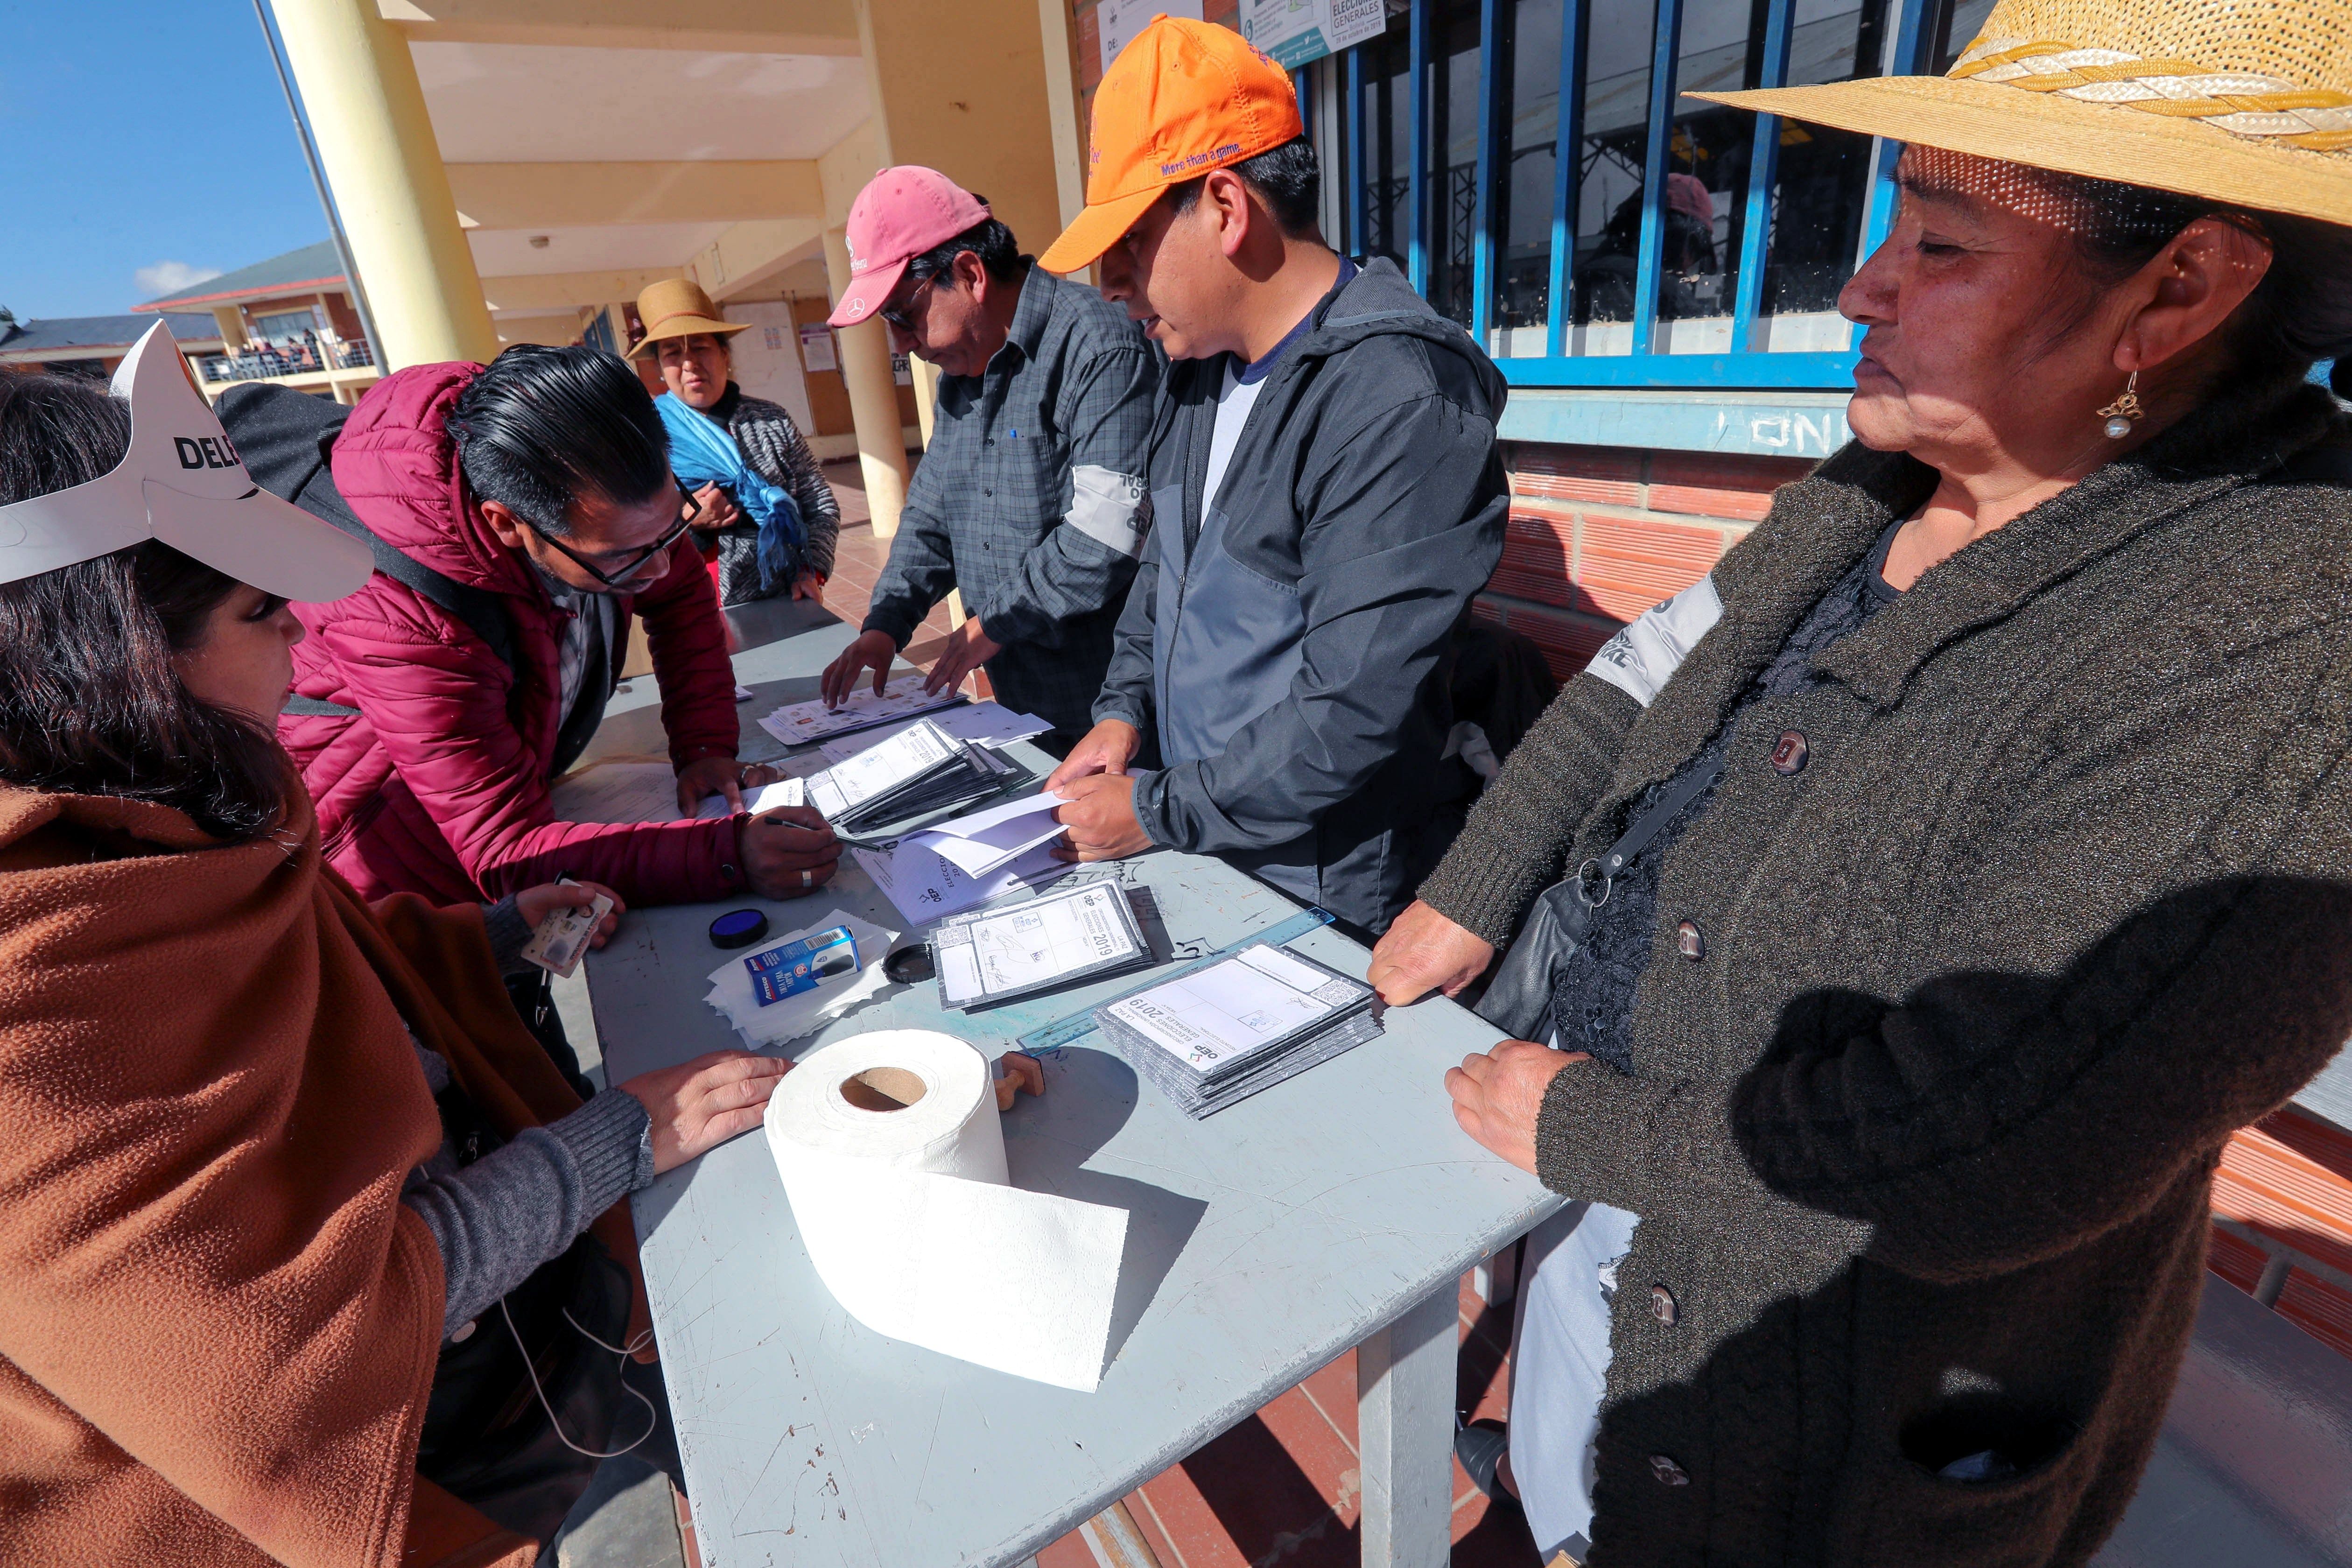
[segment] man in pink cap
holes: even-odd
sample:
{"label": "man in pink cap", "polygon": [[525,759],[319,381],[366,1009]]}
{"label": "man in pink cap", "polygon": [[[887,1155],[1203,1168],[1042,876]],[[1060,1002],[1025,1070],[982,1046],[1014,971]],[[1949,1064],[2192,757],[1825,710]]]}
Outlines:
{"label": "man in pink cap", "polygon": [[941,372],[932,437],[910,487],[898,533],[859,637],[824,674],[825,699],[839,702],[870,668],[877,685],[933,605],[960,587],[969,614],[929,675],[932,690],[954,686],[974,666],[985,666],[999,700],[1055,724],[1041,742],[1060,755],[1087,730],[1111,658],[1113,634],[1150,520],[1144,478],[1160,362],[1131,320],[1091,288],[1038,270],[982,200],[929,168],[901,166],[881,171],[856,198],[845,226],[853,275],[830,320],[844,327],[879,314],[896,352],[919,354]]}

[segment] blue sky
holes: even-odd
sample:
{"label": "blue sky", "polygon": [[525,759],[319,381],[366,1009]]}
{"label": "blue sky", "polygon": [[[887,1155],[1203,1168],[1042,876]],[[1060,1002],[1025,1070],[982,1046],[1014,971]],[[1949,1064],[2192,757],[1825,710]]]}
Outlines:
{"label": "blue sky", "polygon": [[172,289],[142,287],[139,272],[172,262],[201,271],[230,270],[327,237],[327,231],[249,0],[0,0],[0,144],[10,149],[5,180],[0,182],[0,301],[21,319],[116,313]]}

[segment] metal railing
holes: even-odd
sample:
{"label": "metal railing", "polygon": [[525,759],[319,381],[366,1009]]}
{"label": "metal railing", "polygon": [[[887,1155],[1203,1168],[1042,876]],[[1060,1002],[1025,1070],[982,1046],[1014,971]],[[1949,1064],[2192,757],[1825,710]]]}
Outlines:
{"label": "metal railing", "polygon": [[370,343],[363,338],[343,339],[323,334],[274,343],[256,342],[230,354],[209,356],[197,362],[204,381],[215,384],[289,377],[334,369],[363,368],[375,364]]}

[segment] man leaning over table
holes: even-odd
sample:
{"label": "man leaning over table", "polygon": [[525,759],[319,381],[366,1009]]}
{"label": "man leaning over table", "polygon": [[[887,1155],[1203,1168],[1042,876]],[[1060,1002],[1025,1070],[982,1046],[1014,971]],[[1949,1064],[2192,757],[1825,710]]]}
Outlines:
{"label": "man leaning over table", "polygon": [[951,690],[973,667],[984,667],[1000,701],[1055,726],[1037,742],[1060,756],[1085,731],[1110,657],[1113,632],[1150,521],[1142,476],[1158,363],[1126,314],[1086,287],[1041,271],[981,200],[933,169],[905,165],[884,170],[858,195],[846,222],[854,280],[830,318],[839,327],[881,315],[897,352],[917,353],[940,371],[933,435],[911,483],[897,535],[859,637],[824,674],[824,696],[837,704],[869,667],[878,692],[892,661],[932,607],[959,587],[969,612],[926,679],[929,691]]}
{"label": "man leaning over table", "polygon": [[[1112,858],[1158,845],[1215,854],[1367,933],[1383,931],[1444,846],[1426,827],[1448,720],[1437,672],[1444,648],[1499,557],[1508,497],[1494,435],[1506,392],[1498,372],[1460,328],[1434,312],[1385,259],[1359,268],[1326,245],[1317,226],[1320,175],[1286,72],[1227,28],[1163,16],[1129,44],[1097,89],[1087,208],[1040,260],[1064,272],[1098,259],[1104,296],[1122,302],[1171,360],[1150,459],[1154,529],[1123,616],[1095,726],[1051,778],[1075,858]],[[1152,737],[1160,766],[1129,772]]]}

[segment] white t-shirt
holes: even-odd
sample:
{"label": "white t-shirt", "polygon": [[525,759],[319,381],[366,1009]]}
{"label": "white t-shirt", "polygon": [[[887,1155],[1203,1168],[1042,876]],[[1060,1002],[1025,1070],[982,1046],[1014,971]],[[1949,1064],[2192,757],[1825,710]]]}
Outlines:
{"label": "white t-shirt", "polygon": [[1265,384],[1263,376],[1245,383],[1241,380],[1243,367],[1236,361],[1229,360],[1222,391],[1219,395],[1203,491],[1203,509],[1214,504],[1229,463],[1258,395]]}

